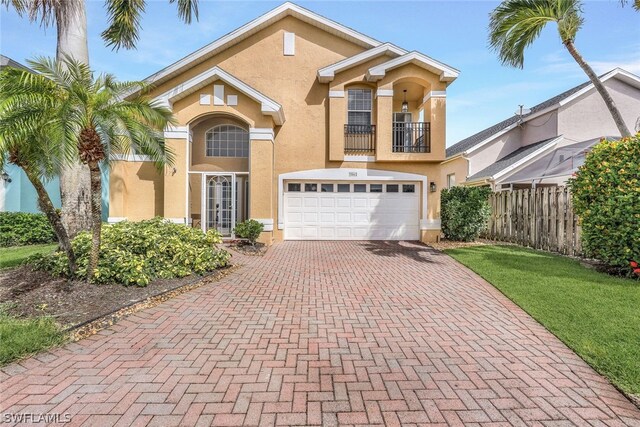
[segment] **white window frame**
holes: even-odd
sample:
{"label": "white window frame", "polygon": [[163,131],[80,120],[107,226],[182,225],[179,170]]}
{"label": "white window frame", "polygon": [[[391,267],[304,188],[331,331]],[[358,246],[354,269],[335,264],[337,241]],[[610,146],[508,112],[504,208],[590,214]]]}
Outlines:
{"label": "white window frame", "polygon": [[[245,128],[239,125],[232,123],[223,123],[214,126],[207,130],[204,134],[205,143],[204,146],[205,153],[205,157],[210,158],[235,158],[244,159],[249,157],[249,153],[250,147],[249,145],[250,141],[250,132]],[[247,156],[218,156],[213,154],[209,155],[208,137],[209,133],[212,133],[216,129],[223,126],[228,126],[237,128],[242,130],[247,133]],[[212,140],[212,144],[216,142]],[[214,151],[212,146],[212,152]],[[235,150],[237,152],[237,146]]]}
{"label": "white window frame", "polygon": [[[346,122],[349,125],[365,125],[363,126],[369,125],[369,126],[373,124],[373,89],[366,87],[354,87],[346,89],[346,115],[347,113]],[[371,108],[368,110],[351,110],[349,107],[349,93],[352,91],[369,91],[370,97],[370,102]],[[349,123],[349,112],[360,113],[369,113],[369,124],[353,123]]]}
{"label": "white window frame", "polygon": [[[456,180],[456,174],[454,173],[450,173],[452,174],[447,174],[446,178],[447,180],[447,189],[449,189],[457,185]],[[451,178],[453,178],[453,185],[451,185]]]}

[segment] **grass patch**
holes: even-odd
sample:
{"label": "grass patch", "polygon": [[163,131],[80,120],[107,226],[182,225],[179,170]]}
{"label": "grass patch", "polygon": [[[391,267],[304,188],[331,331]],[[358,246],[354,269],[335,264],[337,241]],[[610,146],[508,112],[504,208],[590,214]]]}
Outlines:
{"label": "grass patch", "polygon": [[640,283],[636,280],[613,277],[582,266],[578,261],[557,255],[511,246],[476,246],[444,250],[445,252],[486,279],[565,343],[595,369],[608,378],[621,389],[631,394],[640,395]]}
{"label": "grass patch", "polygon": [[28,319],[20,319],[1,313],[0,314],[0,351],[0,366],[36,353],[53,346],[58,345],[64,341],[64,336],[56,322],[51,317],[43,317]]}
{"label": "grass patch", "polygon": [[0,248],[0,269],[4,269],[14,267],[20,265],[30,256],[36,254],[47,254],[54,251],[57,245],[53,244],[44,244],[38,245],[23,246]]}

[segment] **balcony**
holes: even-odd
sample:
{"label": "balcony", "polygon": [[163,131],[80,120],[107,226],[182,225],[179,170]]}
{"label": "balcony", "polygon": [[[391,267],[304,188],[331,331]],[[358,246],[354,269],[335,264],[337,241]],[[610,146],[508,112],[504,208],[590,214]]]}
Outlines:
{"label": "balcony", "polygon": [[375,153],[376,137],[376,129],[375,125],[347,124],[344,127],[344,153]]}
{"label": "balcony", "polygon": [[393,122],[392,129],[393,139],[392,148],[392,152],[397,153],[431,153],[430,122]]}

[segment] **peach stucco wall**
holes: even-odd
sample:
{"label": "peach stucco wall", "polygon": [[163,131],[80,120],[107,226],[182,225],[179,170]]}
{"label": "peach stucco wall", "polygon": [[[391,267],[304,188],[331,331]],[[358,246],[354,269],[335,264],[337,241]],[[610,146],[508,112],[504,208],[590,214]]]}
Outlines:
{"label": "peach stucco wall", "polygon": [[[262,236],[264,241],[283,239],[282,230],[277,230],[278,176],[284,173],[303,170],[344,167],[389,170],[425,175],[441,189],[443,185],[439,162],[445,158],[445,99],[432,97],[424,106],[421,102],[411,106],[412,110],[425,109],[425,121],[431,121],[432,152],[427,154],[405,154],[391,153],[391,123],[394,106],[392,97],[379,97],[374,100],[375,121],[378,127],[377,162],[344,162],[343,144],[346,115],[346,98],[329,98],[329,90],[352,85],[368,85],[373,88],[393,89],[394,82],[408,79],[420,83],[426,91],[443,91],[447,88],[436,75],[411,64],[388,72],[380,82],[371,84],[363,80],[367,66],[386,61],[389,57],[381,57],[340,75],[330,84],[319,83],[316,70],[365,50],[359,46],[292,17],[286,17],[215,56],[191,67],[182,73],[158,85],[150,95],[157,96],[212,67],[217,66],[282,105],[286,120],[283,126],[276,126],[271,117],[261,112],[260,104],[240,93],[232,87],[225,85],[225,95],[238,95],[238,106],[199,105],[200,94],[213,94],[213,86],[221,81],[208,84],[172,105],[179,126],[189,126],[192,141],[167,139],[167,144],[176,152],[176,163],[156,179],[161,188],[149,196],[160,208],[141,211],[136,218],[160,213],[169,218],[189,217],[186,199],[190,187],[192,193],[200,181],[191,177],[187,186],[187,166],[193,171],[250,171],[250,218],[273,219],[275,230]],[[260,140],[250,141],[250,159],[212,159],[204,156],[204,132],[220,120],[233,120],[246,124],[247,128],[273,128],[275,141]],[[137,203],[129,194],[112,185],[110,216],[127,216],[128,206]],[[424,192],[428,202],[427,218],[437,220],[439,216],[439,193]],[[137,186],[137,178],[124,172],[132,166],[121,161],[113,182],[123,181],[129,186]],[[285,31],[295,33],[295,56],[283,56],[283,35]],[[429,239],[438,234],[437,230],[425,234]]]}

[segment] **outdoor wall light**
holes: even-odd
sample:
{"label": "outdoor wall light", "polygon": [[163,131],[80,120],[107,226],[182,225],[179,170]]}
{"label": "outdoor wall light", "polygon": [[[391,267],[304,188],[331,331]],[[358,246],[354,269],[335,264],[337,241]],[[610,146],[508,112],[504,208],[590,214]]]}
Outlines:
{"label": "outdoor wall light", "polygon": [[437,188],[436,183],[433,181],[431,181],[429,185],[430,191],[431,192],[436,192]]}
{"label": "outdoor wall light", "polygon": [[401,111],[404,113],[408,112],[408,103],[406,99],[406,95],[407,91],[406,88],[403,92],[403,101],[401,105]]}
{"label": "outdoor wall light", "polygon": [[7,172],[3,170],[0,176],[4,182],[11,183],[12,181],[10,177]]}

